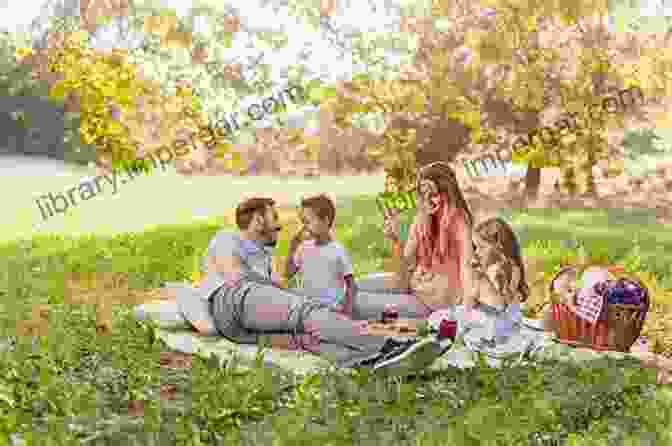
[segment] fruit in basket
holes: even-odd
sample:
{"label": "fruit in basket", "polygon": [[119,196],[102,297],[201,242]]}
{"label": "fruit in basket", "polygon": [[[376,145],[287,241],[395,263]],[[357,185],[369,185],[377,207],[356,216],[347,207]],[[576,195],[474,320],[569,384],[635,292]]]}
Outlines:
{"label": "fruit in basket", "polygon": [[606,297],[608,304],[619,304],[640,305],[645,302],[647,295],[647,290],[635,281],[624,278],[616,280],[607,280],[596,285],[596,290],[598,294]]}

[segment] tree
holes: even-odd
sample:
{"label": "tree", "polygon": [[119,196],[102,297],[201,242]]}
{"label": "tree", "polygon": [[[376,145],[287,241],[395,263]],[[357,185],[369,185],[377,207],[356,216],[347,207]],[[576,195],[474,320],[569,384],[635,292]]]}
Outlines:
{"label": "tree", "polygon": [[[461,155],[504,150],[504,159],[526,160],[529,166],[526,181],[526,195],[533,198],[538,190],[539,169],[548,166],[561,166],[566,169],[565,178],[569,186],[578,169],[584,172],[588,189],[595,188],[589,167],[612,153],[614,148],[607,135],[609,125],[623,128],[625,116],[645,120],[646,116],[640,108],[623,109],[595,119],[586,119],[590,105],[602,100],[605,95],[633,85],[640,86],[647,98],[657,97],[657,93],[666,93],[670,86],[663,69],[669,64],[669,50],[663,49],[662,40],[654,44],[638,36],[609,33],[605,27],[606,2],[564,2],[559,6],[551,2],[532,4],[509,4],[494,0],[477,4],[473,2],[437,2],[433,20],[428,18],[406,19],[406,23],[418,36],[418,49],[408,73],[413,73],[413,79],[386,79],[390,87],[381,87],[384,81],[367,78],[354,79],[347,92],[340,91],[336,98],[326,100],[325,105],[335,109],[338,123],[349,126],[355,114],[379,111],[385,114],[384,140],[393,141],[398,132],[391,124],[399,117],[425,127],[435,128],[450,120],[457,120],[468,132],[468,142],[458,149]],[[579,128],[554,129],[559,138],[543,141],[537,136],[543,123],[555,120],[569,112],[584,124]],[[537,130],[529,144],[517,144],[515,156],[510,148],[521,136]],[[646,67],[646,72],[628,72],[627,66]],[[402,164],[410,159],[387,153]],[[420,140],[405,146],[419,151]],[[424,97],[425,109],[419,111],[420,97]],[[636,56],[640,50],[645,57]]]}
{"label": "tree", "polygon": [[[118,46],[126,46],[125,62],[136,67],[138,77],[148,82],[155,81],[163,98],[177,96],[178,83],[188,83],[192,89],[193,107],[197,114],[205,111],[207,125],[219,121],[223,113],[240,108],[240,100],[247,94],[262,95],[279,87],[270,77],[271,67],[264,54],[287,45],[287,36],[283,30],[254,27],[248,19],[241,20],[234,8],[213,4],[195,3],[185,15],[178,15],[173,11],[157,7],[155,2],[136,0],[89,0],[76,3],[56,0],[48,4],[50,23],[35,24],[35,28],[47,28],[36,39],[40,69],[35,66],[36,58],[28,58],[43,81],[54,73],[44,73],[45,58],[62,46],[60,34],[88,31],[86,43],[96,57],[109,52],[101,43],[99,36],[114,28]],[[347,33],[348,47],[343,47],[344,52],[353,51],[364,56],[356,56],[357,60],[371,59],[380,46],[390,46],[387,41],[374,42],[366,32]],[[63,98],[72,118],[68,124],[72,142],[79,139],[80,128],[89,135],[92,123],[81,113],[78,95],[72,94]],[[324,2],[319,12],[315,5],[311,6],[310,22],[317,25],[315,30],[328,34],[333,31],[339,33],[330,14],[334,6],[333,2]],[[251,49],[250,54],[233,60],[226,55],[235,34],[240,31],[248,31],[254,35],[256,48]],[[303,58],[308,52],[302,52],[298,60],[290,62],[287,79],[290,84],[304,84],[307,77],[314,77]],[[219,158],[231,157],[229,149],[239,141],[235,135],[218,135],[218,141],[208,140],[208,154],[212,155],[216,145],[220,148]],[[145,120],[137,113],[125,109],[118,111],[125,126],[136,127],[128,130],[136,135],[140,127],[153,127],[151,119]],[[113,153],[110,144],[92,148],[101,156],[124,157],[131,156],[130,150],[118,150]],[[194,63],[185,65],[181,59],[184,54]],[[307,1],[303,6],[296,2],[289,9],[309,6]],[[95,116],[95,129],[103,115]],[[204,31],[197,29],[205,22],[208,29]],[[195,141],[196,146],[203,147],[203,141]],[[115,114],[109,109],[106,119]],[[92,137],[87,141],[103,142]],[[374,65],[367,60],[366,66],[370,68]],[[93,146],[80,140],[82,146]],[[115,119],[109,123],[116,128]],[[93,117],[91,108],[86,112]],[[51,79],[48,83],[53,84],[57,80]]]}

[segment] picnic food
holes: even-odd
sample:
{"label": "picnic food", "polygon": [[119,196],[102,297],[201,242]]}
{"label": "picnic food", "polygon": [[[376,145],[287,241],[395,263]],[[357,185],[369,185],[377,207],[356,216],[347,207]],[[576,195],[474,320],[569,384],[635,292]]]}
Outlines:
{"label": "picnic food", "polygon": [[383,311],[381,315],[381,323],[385,324],[385,323],[397,320],[399,316],[398,307],[394,304],[386,304]]}
{"label": "picnic food", "polygon": [[617,304],[640,305],[643,303],[648,294],[647,290],[637,282],[627,278],[621,278],[617,280],[609,280],[595,284],[595,289],[597,293],[606,297],[608,304]]}
{"label": "picnic food", "polygon": [[[648,291],[640,282],[627,278],[613,279],[603,274],[597,269],[592,269],[590,280],[587,280],[580,292],[575,306],[566,302],[554,303],[552,307],[555,332],[561,342],[598,350],[612,350],[628,352],[640,334],[649,308],[650,301]],[[552,289],[557,290],[555,279],[551,283]],[[568,272],[564,268],[561,272]]]}

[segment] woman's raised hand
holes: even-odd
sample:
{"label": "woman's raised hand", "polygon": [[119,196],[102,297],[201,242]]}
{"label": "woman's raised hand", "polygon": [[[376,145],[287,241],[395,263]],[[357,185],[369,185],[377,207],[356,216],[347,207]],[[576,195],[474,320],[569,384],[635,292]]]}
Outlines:
{"label": "woman's raised hand", "polygon": [[392,210],[387,210],[384,217],[383,232],[385,238],[394,241],[398,241],[400,237],[400,218],[399,213]]}

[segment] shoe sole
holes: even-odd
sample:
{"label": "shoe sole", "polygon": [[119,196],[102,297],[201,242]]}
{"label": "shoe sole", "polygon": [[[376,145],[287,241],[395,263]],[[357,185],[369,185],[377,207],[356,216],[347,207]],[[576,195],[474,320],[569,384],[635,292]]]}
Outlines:
{"label": "shoe sole", "polygon": [[372,372],[385,376],[405,376],[413,374],[426,368],[432,364],[441,354],[443,349],[440,344],[430,339],[425,341],[421,341],[415,344],[401,354],[375,365]]}

